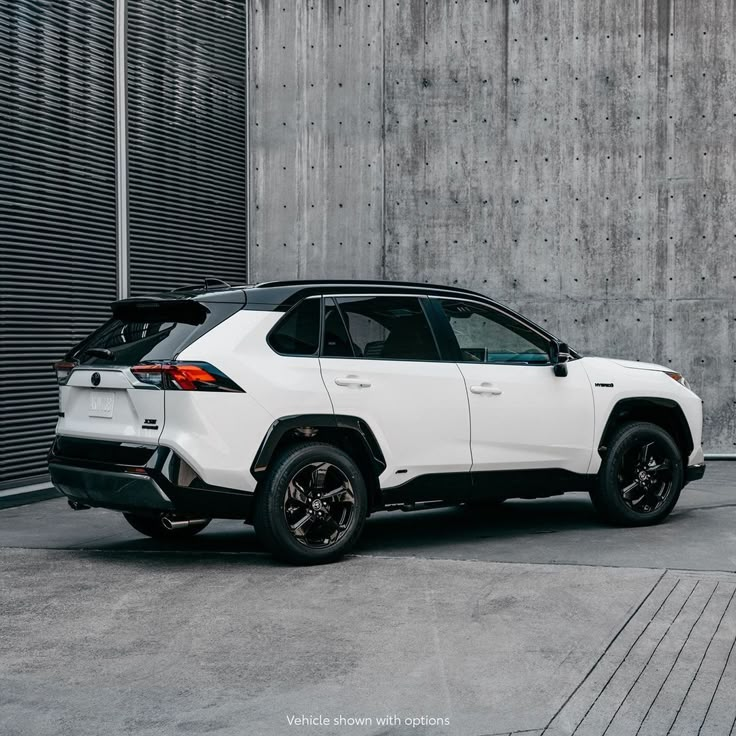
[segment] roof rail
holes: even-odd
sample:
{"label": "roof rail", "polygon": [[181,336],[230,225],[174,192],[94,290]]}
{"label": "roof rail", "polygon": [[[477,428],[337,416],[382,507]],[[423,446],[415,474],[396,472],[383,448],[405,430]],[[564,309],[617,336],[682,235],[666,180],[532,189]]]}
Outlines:
{"label": "roof rail", "polygon": [[265,288],[318,285],[348,285],[352,284],[361,285],[391,286],[399,288],[406,287],[463,292],[468,293],[477,294],[471,290],[455,286],[426,283],[402,281],[358,279],[303,279],[299,280],[267,281],[256,284],[254,288]]}

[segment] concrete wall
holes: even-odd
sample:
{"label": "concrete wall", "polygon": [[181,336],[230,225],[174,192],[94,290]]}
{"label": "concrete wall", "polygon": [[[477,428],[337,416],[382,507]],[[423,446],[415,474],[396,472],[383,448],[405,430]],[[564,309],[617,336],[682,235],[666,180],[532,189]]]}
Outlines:
{"label": "concrete wall", "polygon": [[586,353],[660,362],[683,371],[705,401],[707,450],[736,452],[736,300],[736,0],[360,0],[250,0],[250,259],[252,280],[287,277],[361,277],[437,281],[475,288],[519,309]]}

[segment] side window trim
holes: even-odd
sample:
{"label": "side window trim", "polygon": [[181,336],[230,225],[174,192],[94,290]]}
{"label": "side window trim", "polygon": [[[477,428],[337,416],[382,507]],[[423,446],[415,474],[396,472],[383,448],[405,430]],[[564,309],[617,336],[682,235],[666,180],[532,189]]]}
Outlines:
{"label": "side window trim", "polygon": [[442,362],[443,352],[441,348],[437,333],[434,327],[433,318],[434,309],[431,304],[430,300],[427,295],[420,295],[419,300],[420,306],[423,312],[429,328],[437,353],[437,358],[434,360],[425,362]]}
{"label": "side window trim", "polygon": [[322,357],[323,343],[325,336],[325,324],[326,302],[326,298],[323,294],[318,296],[320,301],[319,324],[318,346],[317,347],[316,356],[318,359]]}
{"label": "side window trim", "polygon": [[[449,297],[440,296],[431,298],[436,311],[441,319],[441,323],[446,325],[447,338],[451,347],[449,351],[456,355],[452,362],[461,363],[476,364],[474,361],[461,360],[461,350],[456,336],[449,320],[441,305],[442,301],[464,302],[502,316],[515,325],[519,325],[536,334],[546,342],[550,343],[550,338],[532,326],[520,320],[515,316],[493,305],[483,303],[473,299],[458,297]],[[521,367],[548,367],[552,364],[548,361],[537,363],[524,363],[511,361],[505,362],[501,361],[483,364],[488,365],[511,365]]]}
{"label": "side window trim", "polygon": [[447,316],[442,308],[438,297],[428,297],[426,310],[432,331],[435,337],[441,362],[461,362],[461,353],[459,344]]}
{"label": "side window trim", "polygon": [[[319,359],[323,358],[327,359],[332,358],[345,359],[356,358],[353,345],[344,315],[338,301],[339,295],[322,295],[322,308],[320,326]],[[335,356],[325,355],[325,347],[324,343],[326,336],[325,325],[328,302],[333,302],[330,306],[334,306],[340,319],[344,331],[350,343],[351,351],[353,352],[353,356]]]}

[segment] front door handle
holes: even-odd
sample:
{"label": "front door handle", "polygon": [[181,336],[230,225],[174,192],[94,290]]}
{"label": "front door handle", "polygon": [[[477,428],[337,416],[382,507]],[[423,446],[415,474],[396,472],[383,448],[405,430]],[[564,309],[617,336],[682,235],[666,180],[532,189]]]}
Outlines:
{"label": "front door handle", "polygon": [[501,389],[496,387],[489,383],[483,383],[479,385],[471,385],[469,390],[473,393],[478,394],[501,395],[503,393]]}
{"label": "front door handle", "polygon": [[334,378],[335,385],[346,387],[350,387],[354,386],[360,388],[367,388],[371,386],[371,383],[354,375],[349,375],[345,377]]}

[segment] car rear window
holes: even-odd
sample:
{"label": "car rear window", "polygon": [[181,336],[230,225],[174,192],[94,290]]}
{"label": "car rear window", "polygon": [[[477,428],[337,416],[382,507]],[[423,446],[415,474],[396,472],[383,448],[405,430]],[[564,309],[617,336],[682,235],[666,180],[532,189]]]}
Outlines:
{"label": "car rear window", "polygon": [[114,316],[73,349],[67,357],[82,364],[131,365],[147,361],[160,361],[173,359],[186,347],[239,310],[241,304],[217,302],[200,302],[188,300],[165,302],[138,302],[131,300],[113,305]]}

